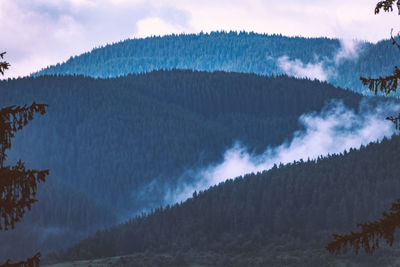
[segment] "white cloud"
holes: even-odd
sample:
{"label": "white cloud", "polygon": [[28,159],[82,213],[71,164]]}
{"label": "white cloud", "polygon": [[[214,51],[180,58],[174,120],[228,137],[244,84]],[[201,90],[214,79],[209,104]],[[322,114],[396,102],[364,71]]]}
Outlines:
{"label": "white cloud", "polygon": [[287,56],[283,56],[277,59],[277,66],[285,73],[290,76],[293,76],[299,78],[304,78],[317,79],[321,81],[326,81],[333,77],[337,75],[336,69],[340,64],[344,60],[353,60],[357,58],[361,49],[361,42],[357,40],[351,39],[340,39],[340,48],[332,58],[328,58],[324,57],[323,59],[319,60],[317,54],[313,57],[317,59],[315,63],[310,63],[304,64],[301,60],[297,59],[292,60]]}
{"label": "white cloud", "polygon": [[[249,173],[254,173],[270,169],[274,164],[287,163],[300,160],[315,159],[319,156],[343,152],[352,148],[356,148],[392,135],[395,130],[392,123],[384,119],[387,114],[397,114],[400,110],[400,105],[390,104],[381,104],[373,108],[362,102],[358,113],[346,108],[342,102],[332,102],[320,113],[303,114],[298,121],[304,126],[304,130],[300,130],[294,133],[292,140],[276,147],[269,147],[260,155],[251,154],[244,145],[236,144],[225,152],[223,161],[217,164],[212,164],[206,168],[189,170],[182,175],[182,182],[178,184],[177,188],[167,191],[164,201],[169,204],[182,201],[191,196],[194,191],[204,190],[229,178],[234,178]],[[191,176],[191,182],[186,178]]]}
{"label": "white cloud", "polygon": [[135,34],[136,37],[144,38],[150,35],[160,36],[175,33],[182,33],[186,30],[185,29],[184,27],[178,27],[166,22],[162,19],[158,17],[153,17],[149,18],[146,18],[142,20],[139,20],[137,24],[137,30]]}
{"label": "white cloud", "polygon": [[92,0],[70,0],[71,4],[72,4],[76,6],[96,6],[96,1]]}
{"label": "white cloud", "polygon": [[313,63],[309,63],[305,64],[301,61],[299,59],[291,60],[286,56],[281,56],[283,57],[278,58],[277,63],[279,68],[283,70],[287,75],[292,76],[299,78],[304,78],[317,79],[322,81],[326,81],[328,79],[328,75],[325,70],[322,62]]}

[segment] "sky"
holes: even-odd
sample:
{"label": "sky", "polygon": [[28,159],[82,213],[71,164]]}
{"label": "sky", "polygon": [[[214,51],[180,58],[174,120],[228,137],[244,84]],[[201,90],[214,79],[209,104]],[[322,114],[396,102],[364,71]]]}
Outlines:
{"label": "sky", "polygon": [[397,12],[374,15],[374,8],[377,0],[288,0],[284,1],[260,0],[156,0],[152,1],[132,0],[0,0],[0,51],[7,51],[6,59],[11,65],[4,78],[23,76],[50,65],[65,61],[71,56],[77,55],[99,46],[131,38],[141,38],[154,35],[162,35],[174,33],[195,33],[222,30],[251,31],[270,34],[279,33],[289,36],[319,37],[323,36],[353,40],[364,40],[375,42],[390,37],[390,29],[400,30],[400,17]]}

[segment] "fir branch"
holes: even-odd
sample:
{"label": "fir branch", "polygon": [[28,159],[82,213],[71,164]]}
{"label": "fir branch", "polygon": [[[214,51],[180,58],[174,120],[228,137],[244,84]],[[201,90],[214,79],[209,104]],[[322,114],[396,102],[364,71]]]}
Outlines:
{"label": "fir branch", "polygon": [[0,267],[39,267],[40,259],[41,255],[39,252],[32,257],[27,259],[28,260],[18,262],[16,263],[11,263],[11,261],[9,258],[4,264],[0,265]]}
{"label": "fir branch", "polygon": [[37,201],[34,197],[36,195],[38,183],[45,182],[46,177],[49,173],[49,170],[29,170],[25,169],[24,162],[18,161],[16,165],[11,167],[4,167],[0,168],[0,230],[8,230],[8,226],[14,229],[14,224],[20,220],[27,209],[30,210],[33,203]]}
{"label": "fir branch", "polygon": [[[10,64],[8,62],[4,61],[0,61],[0,74],[3,75],[4,75],[4,71],[7,70],[10,66]],[[3,59],[5,54],[6,54],[6,52],[2,52],[1,54],[0,52],[0,59]]]}
{"label": "fir branch", "polygon": [[25,105],[21,107],[19,106],[12,106],[0,109],[0,167],[2,167],[6,157],[5,151],[11,147],[11,138],[13,138],[15,132],[22,129],[28,122],[34,118],[34,113],[39,113],[42,115],[46,113],[46,108],[49,106],[45,104],[38,104],[34,102],[29,106]]}
{"label": "fir branch", "polygon": [[395,2],[399,11],[399,16],[400,14],[400,0],[397,1],[397,3],[395,0],[386,0],[378,2],[375,8],[375,14],[379,14],[380,10],[383,9],[385,13],[386,12],[392,12],[393,10],[393,6]]}
{"label": "fir branch", "polygon": [[375,249],[379,248],[379,241],[382,237],[391,247],[394,241],[394,233],[396,229],[400,227],[400,198],[393,204],[392,202],[391,213],[383,212],[383,216],[380,220],[363,224],[358,224],[357,227],[361,228],[361,232],[352,232],[349,234],[343,235],[333,234],[334,240],[325,247],[330,253],[337,255],[342,252],[347,252],[348,246],[353,247],[355,254],[357,254],[361,248],[364,248],[365,252],[372,255]]}
{"label": "fir branch", "polygon": [[360,81],[361,80],[363,85],[369,86],[369,90],[373,91],[376,95],[380,92],[384,92],[385,96],[386,96],[392,92],[396,92],[397,87],[398,85],[398,81],[400,78],[400,71],[399,69],[396,65],[394,68],[393,74],[388,76],[384,77],[379,76],[378,78],[368,78],[360,77]]}

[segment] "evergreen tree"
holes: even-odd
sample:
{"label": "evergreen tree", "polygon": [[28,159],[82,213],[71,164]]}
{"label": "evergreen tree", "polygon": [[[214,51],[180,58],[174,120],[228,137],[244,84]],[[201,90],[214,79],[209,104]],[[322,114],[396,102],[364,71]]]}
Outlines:
{"label": "evergreen tree", "polygon": [[[379,246],[380,239],[384,239],[391,246],[393,245],[395,230],[400,227],[400,198],[396,202],[392,203],[389,214],[388,212],[383,212],[383,217],[379,220],[356,225],[361,229],[361,231],[343,235],[333,234],[334,240],[327,245],[326,248],[329,252],[338,254],[342,251],[346,251],[348,245],[353,248],[356,255],[362,247],[367,253],[372,254]],[[395,65],[393,74],[384,77],[372,78],[368,78],[360,77],[363,84],[369,86],[369,89],[375,93],[382,92],[386,95],[392,92],[396,92],[398,85],[398,81],[400,78],[400,69]],[[400,0],[385,0],[377,3],[375,10],[375,14],[379,14],[382,9],[386,12],[392,12],[395,1],[400,15]],[[400,114],[396,117],[391,116],[386,118],[394,123],[398,130],[400,127]],[[392,43],[400,50],[400,45],[393,35],[391,34]],[[400,34],[398,34],[397,38],[400,38]]]}
{"label": "evergreen tree", "polygon": [[[4,75],[4,70],[9,69],[7,68],[11,65],[8,62],[4,61],[0,61],[0,74]],[[1,54],[0,52],[0,59],[3,59],[6,52],[2,52]]]}
{"label": "evergreen tree", "polygon": [[[20,160],[13,166],[7,166],[5,161],[7,157],[6,150],[11,148],[11,139],[15,136],[15,132],[22,129],[29,121],[33,119],[34,113],[39,113],[43,115],[46,111],[46,104],[36,104],[35,102],[29,106],[12,106],[0,109],[0,230],[14,229],[16,222],[20,221],[24,214],[26,209],[30,210],[32,205],[36,200],[34,197],[36,193],[38,183],[44,182],[46,177],[49,173],[49,170],[36,170],[26,169],[24,163]],[[31,258],[12,264],[9,259],[3,266],[15,266],[32,267],[39,266],[40,256],[39,252]],[[4,71],[10,66],[8,62],[0,62],[0,73],[4,75]],[[1,60],[5,53],[0,53]]]}

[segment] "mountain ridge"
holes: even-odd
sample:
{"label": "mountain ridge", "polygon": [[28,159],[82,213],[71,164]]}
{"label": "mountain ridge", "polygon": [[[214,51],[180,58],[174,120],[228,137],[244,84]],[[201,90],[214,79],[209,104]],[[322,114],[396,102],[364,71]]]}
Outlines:
{"label": "mountain ridge", "polygon": [[384,40],[375,44],[359,41],[344,41],[336,39],[322,38],[287,37],[280,35],[272,35],[241,32],[213,32],[204,34],[192,34],[170,35],[159,37],[151,37],[140,39],[130,39],[101,47],[71,58],[64,63],[53,65],[33,74],[33,76],[48,74],[81,74],[87,76],[108,78],[122,76],[132,73],[144,73],[156,70],[187,69],[205,71],[221,71],[275,75],[286,74],[298,77],[309,77],[327,81],[334,85],[365,94],[370,94],[367,88],[363,87],[359,79],[360,76],[373,77],[392,73],[394,65],[399,65],[399,59],[400,52],[392,45],[390,40]]}

